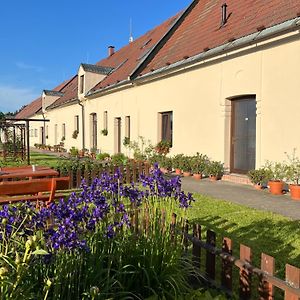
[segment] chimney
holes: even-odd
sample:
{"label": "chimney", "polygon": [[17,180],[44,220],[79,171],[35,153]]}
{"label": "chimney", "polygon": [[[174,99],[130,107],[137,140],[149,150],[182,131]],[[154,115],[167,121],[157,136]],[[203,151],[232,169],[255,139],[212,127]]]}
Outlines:
{"label": "chimney", "polygon": [[108,49],[108,56],[112,56],[113,55],[115,51],[115,47],[113,46],[109,46]]}
{"label": "chimney", "polygon": [[221,8],[222,12],[222,15],[221,26],[225,25],[227,21],[227,5],[228,4],[224,3]]}

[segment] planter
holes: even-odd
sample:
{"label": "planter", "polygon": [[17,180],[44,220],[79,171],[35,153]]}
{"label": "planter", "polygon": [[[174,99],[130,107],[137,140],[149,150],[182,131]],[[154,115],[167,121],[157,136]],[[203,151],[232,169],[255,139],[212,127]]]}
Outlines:
{"label": "planter", "polygon": [[283,192],[283,182],[281,181],[269,181],[269,185],[271,194],[276,195],[281,195],[283,194],[282,190]]}
{"label": "planter", "polygon": [[262,185],[258,184],[255,184],[253,185],[256,190],[261,190],[262,189]]}
{"label": "planter", "polygon": [[169,171],[165,168],[161,167],[160,170],[163,174],[169,173],[167,172]]}
{"label": "planter", "polygon": [[175,174],[177,175],[181,175],[181,170],[179,169],[175,169]]}
{"label": "planter", "polygon": [[203,179],[202,178],[202,174],[193,174],[194,179],[199,180]]}
{"label": "planter", "polygon": [[209,177],[210,181],[217,181],[218,177],[213,175],[210,175]]}
{"label": "planter", "polygon": [[296,200],[300,200],[300,185],[298,185],[290,184],[289,187],[290,191],[291,199]]}
{"label": "planter", "polygon": [[191,176],[191,172],[185,172],[184,170],[183,175],[184,177],[188,177]]}

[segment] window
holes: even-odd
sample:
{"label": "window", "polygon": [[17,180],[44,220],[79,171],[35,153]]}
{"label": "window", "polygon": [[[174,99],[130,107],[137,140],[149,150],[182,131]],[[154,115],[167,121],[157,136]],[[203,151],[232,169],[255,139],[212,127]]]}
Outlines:
{"label": "window", "polygon": [[66,137],[66,125],[64,122],[62,125],[62,139],[63,141]]}
{"label": "window", "polygon": [[47,140],[48,138],[49,131],[49,127],[47,124],[46,126],[46,130],[44,131],[46,131],[45,134]]}
{"label": "window", "polygon": [[55,124],[54,129],[54,141],[55,145],[57,145],[58,133],[58,128],[57,124]]}
{"label": "window", "polygon": [[79,134],[79,117],[77,114],[74,118],[74,131],[77,131]]}
{"label": "window", "polygon": [[79,90],[80,94],[84,93],[84,75],[81,75],[80,77],[79,86]]}
{"label": "window", "polygon": [[172,146],[173,130],[173,113],[171,112],[165,112],[161,113],[161,140],[165,141],[169,141],[171,144]]}
{"label": "window", "polygon": [[130,116],[126,116],[125,119],[125,137],[128,141],[129,143],[130,139]]}
{"label": "window", "polygon": [[90,113],[90,140],[91,148],[93,149],[97,149],[97,115],[96,113],[92,113],[91,115]]}
{"label": "window", "polygon": [[38,137],[38,129],[34,129],[34,136],[37,137]]}
{"label": "window", "polygon": [[107,111],[104,111],[103,120],[103,126],[106,131],[108,128],[108,115]]}

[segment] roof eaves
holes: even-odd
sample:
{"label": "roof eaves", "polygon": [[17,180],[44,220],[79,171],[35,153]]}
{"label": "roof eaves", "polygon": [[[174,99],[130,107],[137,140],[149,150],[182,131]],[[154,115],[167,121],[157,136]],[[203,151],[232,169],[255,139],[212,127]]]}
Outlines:
{"label": "roof eaves", "polygon": [[103,93],[120,87],[125,85],[128,84],[132,83],[133,82],[129,79],[124,79],[126,80],[120,81],[114,84],[97,90],[93,91],[91,90],[85,94],[85,97],[95,96],[97,94]]}
{"label": "roof eaves", "polygon": [[81,63],[81,65],[84,71],[100,74],[107,75],[111,73],[114,69],[115,68],[110,67],[106,67],[102,66],[89,64]]}
{"label": "roof eaves", "polygon": [[64,94],[62,92],[53,90],[43,90],[43,93],[45,93],[45,95],[52,96],[57,96],[62,97]]}
{"label": "roof eaves", "polygon": [[62,107],[68,106],[74,103],[74,102],[78,102],[79,99],[77,98],[73,98],[65,102],[60,104],[54,105],[49,106],[47,109],[50,110]]}
{"label": "roof eaves", "polygon": [[134,79],[144,67],[157,53],[160,50],[167,40],[171,37],[173,33],[179,26],[185,18],[191,11],[196,5],[199,1],[200,0],[194,0],[178,17],[177,19],[171,26],[158,42],[157,42],[149,52],[141,61],[131,73],[129,76],[130,79]]}
{"label": "roof eaves", "polygon": [[153,71],[145,74],[135,79],[135,81],[144,79],[155,76],[168,71],[174,71],[179,68],[185,67],[209,58],[222,54],[223,52],[238,49],[267,39],[292,30],[300,26],[300,17],[286,21],[284,22],[267,28],[259,32],[256,32],[246,36],[239,38],[235,40],[208,50],[200,53],[194,56],[188,58],[163,67]]}

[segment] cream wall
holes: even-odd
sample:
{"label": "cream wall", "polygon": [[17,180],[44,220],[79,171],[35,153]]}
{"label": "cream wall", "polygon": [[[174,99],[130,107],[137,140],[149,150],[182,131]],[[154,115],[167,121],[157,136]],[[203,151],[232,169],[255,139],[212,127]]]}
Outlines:
{"label": "cream wall", "polygon": [[[98,83],[105,78],[105,75],[91,72],[85,72],[81,64],[80,68],[79,66],[78,75],[78,94],[80,97],[80,99],[83,99],[83,95],[91,89]],[[84,75],[84,90],[83,94],[80,94],[80,76],[81,76]]]}
{"label": "cream wall", "polygon": [[[291,152],[294,147],[300,149],[300,139],[296,138],[300,130],[300,94],[299,81],[300,59],[300,46],[299,31],[272,41],[269,45],[265,42],[212,60],[200,63],[187,70],[183,70],[171,76],[145,83],[139,82],[127,89],[84,101],[86,134],[86,146],[90,149],[90,126],[89,115],[97,112],[98,126],[98,149],[104,152],[114,153],[114,118],[121,118],[122,142],[125,135],[125,117],[130,115],[131,123],[131,140],[137,140],[139,135],[151,140],[154,144],[159,141],[158,130],[158,112],[173,111],[173,143],[172,154],[181,153],[192,154],[198,151],[206,154],[213,159],[220,160],[229,165],[230,146],[229,142],[230,134],[230,99],[237,96],[248,95],[256,95],[257,104],[256,161],[256,168],[264,163],[266,159],[279,161],[285,159],[284,151]],[[72,145],[81,148],[80,139],[74,140],[70,137],[73,131],[74,115],[78,113],[81,122],[81,113],[79,104],[57,109],[48,113],[51,120],[51,127],[57,122],[60,131],[62,120],[67,124],[67,136],[66,143],[68,149]],[[103,128],[103,112],[108,111],[108,135],[103,137],[100,133]],[[122,144],[122,153],[127,151]],[[52,144],[52,136],[49,143]]]}
{"label": "cream wall", "polygon": [[[114,152],[113,123],[115,117],[121,117],[123,126],[126,115],[131,116],[131,138],[136,140],[139,135],[151,139],[155,144],[158,140],[157,125],[158,112],[173,111],[174,126],[173,131],[173,146],[172,153],[193,153],[197,151],[208,154],[211,158],[223,161],[229,166],[230,147],[229,143],[230,131],[228,120],[230,112],[226,99],[244,95],[256,95],[257,105],[257,129],[256,162],[257,168],[267,160],[282,160],[286,158],[284,151],[291,152],[294,147],[300,148],[300,140],[293,139],[294,132],[300,132],[300,111],[298,74],[300,65],[300,47],[299,34],[286,36],[281,40],[277,40],[271,44],[264,43],[216,60],[200,64],[193,69],[170,77],[162,79],[87,101],[86,106],[86,114],[97,112],[100,117],[99,124],[103,115],[103,111],[108,110],[109,122],[108,128],[109,132],[107,137],[99,136],[99,146],[102,151]],[[126,130],[122,125],[122,140]]]}
{"label": "cream wall", "polygon": [[[82,147],[82,122],[81,107],[77,104],[67,106],[57,109],[49,110],[45,116],[46,119],[50,119],[50,123],[45,124],[49,126],[49,132],[48,137],[46,144],[54,145],[55,143],[54,130],[55,132],[55,124],[57,124],[58,133],[57,140],[58,145],[61,141],[62,135],[62,124],[65,123],[66,125],[66,134],[64,144],[64,148],[68,150],[73,146],[79,149],[83,148]],[[72,135],[75,129],[75,124],[74,120],[76,115],[79,115],[79,133],[77,139],[72,138]]]}

